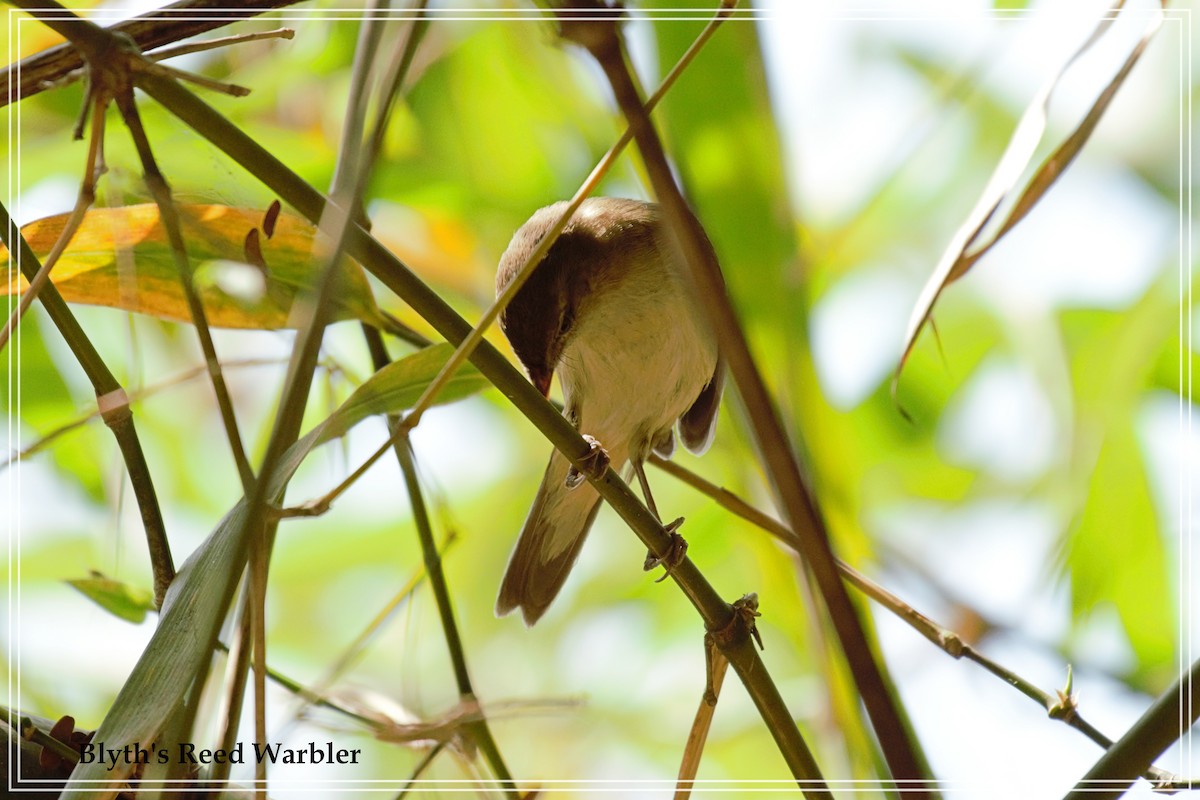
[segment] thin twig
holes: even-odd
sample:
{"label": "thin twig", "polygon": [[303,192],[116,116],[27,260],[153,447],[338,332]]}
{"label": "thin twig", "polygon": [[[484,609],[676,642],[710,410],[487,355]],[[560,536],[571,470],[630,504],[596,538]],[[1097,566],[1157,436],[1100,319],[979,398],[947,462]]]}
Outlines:
{"label": "thin twig", "polygon": [[[268,535],[263,537],[257,537],[250,542],[249,561],[247,569],[247,605],[250,610],[250,641],[241,642],[243,648],[252,649],[253,655],[254,719],[255,742],[267,742],[266,698],[267,667],[266,616],[266,599],[271,545],[274,537]],[[267,800],[268,759],[257,759],[255,771],[255,800]]]}
{"label": "thin twig", "polygon": [[281,28],[276,30],[235,35],[204,40],[189,44],[166,48],[147,53],[147,57],[156,62],[175,57],[219,48],[231,45],[270,39],[283,39],[290,40],[294,38],[295,32],[292,28]]}
{"label": "thin twig", "polygon": [[723,681],[728,668],[728,661],[721,653],[711,635],[705,635],[704,640],[706,667],[706,687],[701,699],[694,721],[686,742],[673,796],[674,800],[689,800],[700,762],[710,729]]}
{"label": "thin twig", "polygon": [[140,71],[156,72],[165,77],[191,82],[195,84],[214,91],[236,97],[242,97],[250,94],[250,89],[239,85],[215,80],[199,74],[183,70],[147,59],[140,67]]}
{"label": "thin twig", "polygon": [[[103,415],[98,408],[50,431],[20,450],[13,453],[0,464],[0,468],[11,466],[14,462],[23,460],[41,451],[60,437],[95,420]],[[133,392],[129,396],[129,403],[138,403],[169,389],[175,388],[201,376],[207,376],[208,370],[206,366],[199,366],[179,374],[171,378]],[[268,358],[253,358],[224,361],[223,365],[224,371],[239,368],[276,365],[283,363],[280,359]]]}
{"label": "thin twig", "polygon": [[[385,25],[384,21],[371,15],[378,9],[388,7],[388,0],[372,0],[368,7],[368,15],[359,22],[358,38],[355,46],[346,107],[338,152],[331,181],[331,193],[335,193],[337,189],[356,179],[359,154],[362,146],[364,125],[370,96],[370,75]],[[361,212],[361,196],[355,199],[359,206],[355,212]]]}
{"label": "thin twig", "polygon": [[90,97],[84,101],[84,109],[91,107],[93,123],[83,175],[76,203],[55,243],[33,278],[29,280],[27,289],[21,296],[17,307],[0,332],[0,350],[4,349],[12,332],[48,280],[52,269],[67,248],[84,219],[94,200],[96,183],[102,168],[102,157],[107,99],[101,92],[89,91]]}
{"label": "thin twig", "polygon": [[[1200,681],[1200,660],[1196,660],[1187,673],[1182,673],[1169,689],[1159,696],[1119,740],[1111,746],[1067,795],[1065,800],[1114,800],[1124,794],[1139,774],[1143,776],[1156,758],[1200,719],[1200,691],[1195,690]],[[1195,784],[1189,781],[1181,789],[1195,788]]]}
{"label": "thin twig", "polygon": [[203,306],[194,284],[193,273],[182,232],[178,213],[168,184],[158,167],[131,91],[118,93],[115,100],[133,140],[144,170],[143,178],[155,201],[175,261],[179,279],[209,372],[219,412],[242,486],[243,493],[248,495],[255,478],[246,455],[232,402],[229,395]]}
{"label": "thin twig", "polygon": [[[227,670],[231,675],[227,691],[223,731],[220,742],[221,751],[230,752],[235,745],[237,740],[244,703],[248,665],[252,651],[252,621],[253,609],[248,597],[244,595],[232,649],[226,650],[232,658],[231,669]],[[227,780],[232,766],[230,762],[218,763],[213,766],[212,780],[222,782]]]}
{"label": "thin twig", "polygon": [[[1052,694],[1045,692],[1023,677],[985,656],[963,640],[957,633],[937,623],[845,562],[837,560],[837,568],[846,581],[911,627],[944,652],[956,659],[966,659],[976,663],[1039,704],[1050,717],[1078,730],[1102,748],[1110,748],[1112,741],[1081,716],[1069,692]],[[715,501],[718,505],[775,537],[795,552],[801,553],[799,538],[789,528],[728,490],[673,462],[652,454],[650,460],[654,465]],[[1156,767],[1150,767],[1142,776],[1160,786],[1175,786],[1182,783],[1178,777]]]}
{"label": "thin twig", "polygon": [[443,741],[438,741],[414,768],[404,787],[396,796],[395,800],[403,800],[407,797],[412,786],[428,768],[436,757],[440,754],[445,747],[447,743]]}
{"label": "thin twig", "polygon": [[[344,706],[326,696],[318,695],[298,682],[268,665],[266,672],[269,679],[284,690],[313,704],[345,716],[369,728],[376,729],[380,727],[382,723],[378,720],[360,713]],[[226,653],[230,652],[230,647],[220,640],[216,644],[216,649]],[[242,670],[243,674],[249,671]]]}

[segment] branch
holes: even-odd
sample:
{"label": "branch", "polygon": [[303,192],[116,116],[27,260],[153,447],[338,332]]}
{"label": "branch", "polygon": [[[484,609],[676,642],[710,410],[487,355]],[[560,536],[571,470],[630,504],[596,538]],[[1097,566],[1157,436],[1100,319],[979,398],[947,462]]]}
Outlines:
{"label": "branch", "polygon": [[[228,25],[237,20],[251,18],[271,10],[295,4],[301,0],[185,0],[120,22],[105,30],[130,36],[140,50],[145,51]],[[40,52],[4,69],[0,77],[0,105],[11,103],[39,93],[54,86],[64,78],[84,66],[83,58],[72,44],[64,43]],[[45,3],[38,3],[36,7],[45,9]]]}
{"label": "branch", "polygon": [[[838,559],[837,566],[846,581],[882,606],[952,658],[973,661],[1043,707],[1051,719],[1060,721],[1082,733],[1103,749],[1111,747],[1112,741],[1079,714],[1075,698],[1068,689],[1051,695],[1016,673],[985,656],[968,644],[955,632],[942,626],[846,563]],[[799,537],[784,525],[728,490],[718,486],[680,465],[652,454],[650,461],[664,471],[712,499],[722,507],[775,537],[799,554]],[[1142,774],[1147,780],[1162,788],[1177,789],[1187,782],[1164,770],[1151,766]]]}
{"label": "branch", "polygon": [[1200,682],[1200,659],[1168,689],[1157,698],[1137,722],[1116,742],[1105,753],[1067,795],[1065,800],[1114,800],[1124,794],[1139,775],[1145,772],[1156,758],[1200,718],[1200,691],[1196,691],[1196,684]]}
{"label": "branch", "polygon": [[[227,154],[308,219],[317,220],[326,206],[326,199],[259,144],[183,87],[154,75],[144,75],[138,83],[145,92]],[[361,227],[354,226],[349,233],[348,252],[450,342],[459,343],[468,335],[472,327],[389,251]],[[581,462],[591,450],[573,426],[520,374],[494,346],[484,340],[470,357],[474,365],[572,462]],[[737,671],[776,738],[793,773],[810,781],[820,781],[819,771],[747,633],[732,643],[725,654]],[[654,553],[666,553],[671,544],[670,537],[618,475],[610,469],[592,485]],[[698,611],[710,631],[726,627],[735,613],[720,597],[691,561],[686,559],[672,571],[672,577]]]}
{"label": "branch", "polygon": [[839,576],[825,526],[788,443],[786,433],[757,368],[725,288],[718,264],[703,242],[705,236],[682,197],[628,67],[615,19],[605,16],[583,19],[570,12],[560,12],[562,37],[586,48],[604,71],[622,111],[632,129],[665,220],[675,232],[685,261],[689,263],[709,320],[718,335],[719,346],[745,404],[764,465],[793,530],[801,536],[803,554],[820,590],[894,780],[904,783],[928,781],[932,776],[907,733],[911,728],[878,665],[858,615]]}

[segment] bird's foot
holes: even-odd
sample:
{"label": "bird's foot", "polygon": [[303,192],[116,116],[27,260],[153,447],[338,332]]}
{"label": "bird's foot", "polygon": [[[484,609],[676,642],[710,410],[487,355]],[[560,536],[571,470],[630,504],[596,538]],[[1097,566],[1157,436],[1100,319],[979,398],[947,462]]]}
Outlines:
{"label": "bird's foot", "polygon": [[669,534],[671,542],[666,553],[661,557],[656,555],[652,552],[648,552],[643,567],[645,571],[649,571],[660,565],[666,567],[663,575],[654,582],[660,582],[669,577],[673,569],[685,559],[688,546],[687,542],[677,531],[684,521],[684,517],[680,517],[664,526],[664,531]]}
{"label": "bird's foot", "polygon": [[584,434],[583,437],[589,447],[589,452],[579,461],[582,468],[572,465],[569,469],[564,484],[569,489],[574,489],[581,485],[587,478],[597,479],[603,475],[610,465],[610,457],[599,441],[590,435]]}

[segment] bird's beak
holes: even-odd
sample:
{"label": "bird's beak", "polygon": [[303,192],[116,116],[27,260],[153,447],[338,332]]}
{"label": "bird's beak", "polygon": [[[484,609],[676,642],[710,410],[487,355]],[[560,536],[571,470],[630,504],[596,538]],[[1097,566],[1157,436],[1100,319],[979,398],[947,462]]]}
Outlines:
{"label": "bird's beak", "polygon": [[529,376],[533,384],[544,397],[549,398],[550,389],[553,372],[552,370],[540,370],[530,369]]}

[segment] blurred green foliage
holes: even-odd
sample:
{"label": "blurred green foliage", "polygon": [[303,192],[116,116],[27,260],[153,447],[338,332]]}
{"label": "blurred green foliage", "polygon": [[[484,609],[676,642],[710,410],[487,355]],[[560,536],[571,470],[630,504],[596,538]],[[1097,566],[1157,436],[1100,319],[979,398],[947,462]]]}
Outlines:
{"label": "blurred green foliage", "polygon": [[[1149,693],[1172,678],[1180,608],[1173,520],[1149,467],[1139,416],[1152,392],[1180,393],[1195,355],[1179,335],[1178,253],[1166,253],[1146,291],[1125,304],[1049,308],[1037,322],[1051,340],[1021,333],[1028,319],[963,280],[937,308],[938,341],[927,332],[907,365],[893,399],[886,371],[849,407],[832,401],[817,361],[840,358],[837,341],[821,354],[813,346],[813,312],[840,282],[887,268],[917,291],[957,221],[964,219],[1022,110],[961,74],[952,59],[904,43],[865,52],[923,86],[929,137],[959,136],[955,167],[933,175],[920,148],[893,173],[878,175],[869,199],[851,218],[812,222],[798,214],[779,93],[763,60],[761,22],[729,21],[673,89],[656,117],[679,175],[722,260],[731,294],[786,425],[796,438],[840,555],[871,575],[912,578],[879,542],[916,505],[949,511],[997,501],[1050,507],[1057,564],[1026,564],[1044,585],[1067,588],[1070,620],[1051,647],[1065,652],[1098,609],[1113,609],[1133,660],[1115,679]],[[549,447],[493,390],[447,409],[442,440],[415,440],[440,532],[462,537],[445,562],[476,686],[510,766],[523,779],[672,776],[703,688],[702,631],[693,610],[670,585],[654,585],[638,569],[641,546],[606,509],[561,601],[535,630],[491,614],[499,578]],[[494,264],[511,234],[536,208],[570,195],[622,128],[598,73],[584,54],[559,43],[548,20],[433,22],[365,198],[377,234],[472,321],[492,298]],[[793,553],[685,487],[656,474],[657,504],[685,515],[691,557],[729,599],[756,590],[763,603],[764,658],[830,777],[875,778],[879,770],[856,698]],[[387,490],[352,489],[325,518],[285,523],[276,547],[269,598],[271,662],[303,682],[314,681],[421,563],[396,466],[375,468]],[[240,46],[190,58],[186,65],[254,88],[249,98],[205,97],[319,189],[331,179],[358,27],[354,21],[329,22],[280,12],[221,31],[269,30],[285,15],[296,39]],[[138,587],[150,583],[112,439],[96,419],[46,442],[25,468],[45,467],[85,520],[54,536],[22,535],[22,588],[71,609],[88,602],[62,583],[96,566]],[[135,409],[179,555],[196,546],[240,494],[206,386],[196,378],[138,401]],[[995,356],[1030,366],[1055,410],[1059,450],[1033,475],[1018,479],[948,455],[939,437],[945,411],[963,395],[980,366]],[[422,587],[338,684],[383,709],[383,697],[420,716],[437,717],[457,702],[434,606]],[[85,147],[68,137],[80,95],[77,85],[21,102],[17,195],[46,214],[68,210]],[[23,324],[17,350],[22,444],[49,436],[91,410],[90,390],[40,310]],[[144,117],[164,172],[180,200],[264,208],[273,198],[232,162],[147,102]],[[131,393],[200,363],[192,337],[177,326],[89,308],[79,318]],[[721,699],[700,778],[787,777],[768,733],[732,677]],[[771,499],[736,397],[729,391],[715,446],[703,459],[678,455],[680,462],[766,509]],[[354,323],[330,330],[308,427],[320,421],[371,372]],[[280,365],[231,371],[244,437],[261,453],[284,371]],[[633,38],[648,91],[694,38],[701,21],[637,21]],[[326,447],[303,466],[288,501],[300,502],[329,489],[383,439],[381,424],[342,448]],[[127,138],[113,114],[99,203],[115,206],[147,200]],[[1109,145],[1101,166],[1131,175],[1170,175],[1175,153],[1125,152]],[[287,333],[219,336],[218,347],[229,358],[286,356]],[[370,741],[362,777],[402,778],[423,755]],[[118,676],[72,706],[30,709],[97,722],[121,683]],[[644,196],[636,156],[624,155],[600,193]],[[27,663],[25,700],[44,707],[63,702]],[[378,293],[379,306],[422,331],[430,330],[396,299]],[[428,775],[459,778],[467,769],[447,756]],[[572,700],[570,707],[531,711],[521,702]],[[930,533],[925,553],[955,545]],[[384,42],[395,47],[404,26],[393,24]],[[877,146],[904,151],[881,129]],[[933,556],[922,567],[936,577],[943,563]]]}

